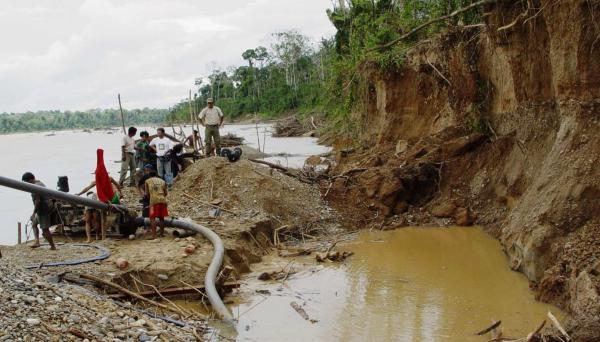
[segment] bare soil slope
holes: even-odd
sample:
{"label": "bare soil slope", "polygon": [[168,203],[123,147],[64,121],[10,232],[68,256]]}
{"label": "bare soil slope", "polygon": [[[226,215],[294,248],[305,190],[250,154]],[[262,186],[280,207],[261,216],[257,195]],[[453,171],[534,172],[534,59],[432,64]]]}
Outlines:
{"label": "bare soil slope", "polygon": [[[435,39],[424,41],[410,52],[404,69],[395,73],[384,73],[368,63],[363,66],[361,81],[365,89],[364,110],[356,113],[354,119],[362,124],[361,145],[338,153],[336,173],[344,176],[335,179],[328,197],[343,210],[349,202],[364,210],[363,221],[382,227],[410,223],[480,223],[502,242],[514,268],[526,274],[538,291],[540,299],[559,304],[573,316],[569,328],[578,341],[600,340],[600,133],[600,2],[584,0],[546,1],[532,1],[535,9],[526,9],[526,2],[504,1],[486,8],[485,26],[455,27]],[[515,25],[500,29],[514,21]]]}

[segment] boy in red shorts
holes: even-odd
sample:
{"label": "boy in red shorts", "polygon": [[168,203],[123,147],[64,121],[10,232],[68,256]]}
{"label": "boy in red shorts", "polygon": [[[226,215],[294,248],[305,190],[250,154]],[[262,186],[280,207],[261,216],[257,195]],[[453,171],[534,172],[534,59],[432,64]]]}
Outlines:
{"label": "boy in red shorts", "polygon": [[152,239],[156,239],[156,218],[159,218],[160,236],[164,236],[164,225],[165,227],[164,218],[168,216],[167,201],[166,199],[167,195],[167,185],[164,180],[155,175],[156,176],[150,178],[145,181],[145,188],[146,194],[149,194],[150,200],[150,209],[149,216],[151,224]]}

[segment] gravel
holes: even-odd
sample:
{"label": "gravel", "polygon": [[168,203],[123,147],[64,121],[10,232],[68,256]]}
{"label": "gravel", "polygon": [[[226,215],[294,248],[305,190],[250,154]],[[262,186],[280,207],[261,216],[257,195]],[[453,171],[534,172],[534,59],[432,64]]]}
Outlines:
{"label": "gravel", "polygon": [[131,307],[123,307],[105,297],[78,286],[50,283],[37,274],[10,263],[5,259],[0,259],[0,337],[0,341],[48,341],[81,340],[70,331],[80,332],[90,341],[170,341],[175,340],[196,341],[192,329],[195,328],[199,331],[205,331],[206,326],[204,322],[198,321],[187,322],[187,326],[182,328],[148,316]]}

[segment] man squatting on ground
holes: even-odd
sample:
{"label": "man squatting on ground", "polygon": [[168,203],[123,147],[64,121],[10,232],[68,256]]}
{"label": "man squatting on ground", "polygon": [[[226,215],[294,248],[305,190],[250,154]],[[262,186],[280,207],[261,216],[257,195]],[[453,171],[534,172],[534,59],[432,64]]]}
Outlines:
{"label": "man squatting on ground", "polygon": [[224,115],[222,111],[219,107],[215,106],[212,98],[207,98],[207,106],[200,112],[199,117],[201,123],[205,128],[205,156],[209,156],[210,152],[211,152],[212,140],[214,140],[215,149],[216,155],[219,156],[221,149],[219,127],[223,125]]}
{"label": "man squatting on ground", "polygon": [[157,135],[150,143],[150,147],[156,154],[157,160],[157,164],[158,176],[164,179],[169,187],[172,183],[173,179],[171,168],[171,160],[168,154],[168,152],[173,148],[171,140],[166,137],[164,128],[157,128]]}
{"label": "man squatting on ground", "polygon": [[127,135],[123,136],[121,144],[121,149],[122,153],[121,162],[122,160],[121,168],[119,184],[123,186],[127,173],[128,167],[130,171],[130,186],[135,186],[134,178],[136,173],[135,152],[135,142],[134,138],[138,130],[134,127],[129,127]]}
{"label": "man squatting on ground", "polygon": [[150,203],[150,214],[149,212],[151,227],[152,239],[157,238],[156,229],[156,218],[159,218],[160,236],[164,236],[164,228],[165,224],[164,219],[168,215],[167,202],[166,198],[167,196],[167,185],[165,181],[155,175],[149,178],[145,182],[145,193],[149,195]]}
{"label": "man squatting on ground", "polygon": [[[34,205],[34,210],[31,218],[35,239],[35,243],[30,247],[35,248],[40,246],[39,233],[37,228],[38,222],[41,228],[43,236],[48,241],[51,250],[56,250],[56,248],[50,231],[51,221],[52,206],[49,200],[46,196],[38,194],[32,194],[32,198]],[[45,185],[40,181],[35,179],[35,177],[31,172],[27,172],[22,175],[22,181],[45,187]]]}
{"label": "man squatting on ground", "polygon": [[187,137],[185,141],[184,140],[184,145],[194,148],[196,150],[200,149],[199,148],[200,142],[200,138],[198,130],[193,130],[193,133]]}

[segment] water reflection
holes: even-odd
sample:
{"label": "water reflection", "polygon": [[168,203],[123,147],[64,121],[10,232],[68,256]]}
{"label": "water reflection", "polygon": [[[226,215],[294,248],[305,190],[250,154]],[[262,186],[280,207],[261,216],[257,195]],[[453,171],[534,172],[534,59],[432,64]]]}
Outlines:
{"label": "water reflection", "polygon": [[[393,232],[365,233],[355,242],[343,248],[356,252],[345,265],[335,265],[319,268],[317,272],[305,271],[293,277],[284,285],[252,282],[252,290],[257,287],[271,291],[271,296],[250,295],[248,301],[233,306],[233,313],[241,312],[237,339],[243,341],[481,341],[486,339],[472,335],[497,319],[501,319],[505,331],[511,336],[521,337],[532,331],[544,318],[547,311],[551,310],[561,316],[556,308],[535,301],[524,276],[509,270],[507,263],[498,243],[477,228],[405,228]],[[291,300],[301,304],[311,318],[319,321],[313,324],[303,319],[290,306]]]}

